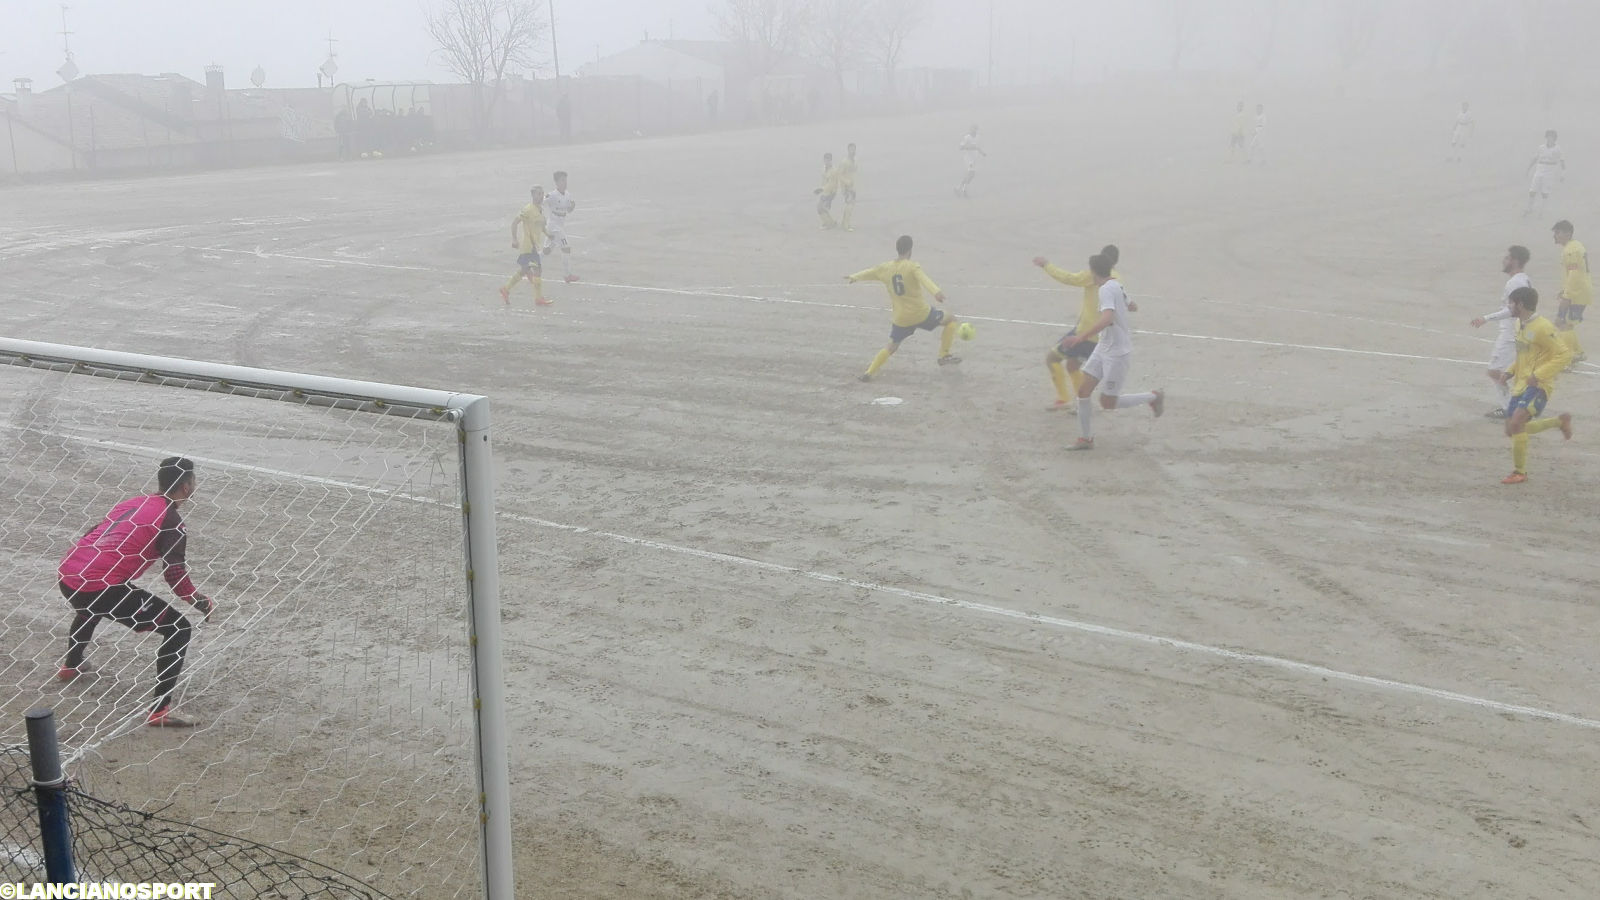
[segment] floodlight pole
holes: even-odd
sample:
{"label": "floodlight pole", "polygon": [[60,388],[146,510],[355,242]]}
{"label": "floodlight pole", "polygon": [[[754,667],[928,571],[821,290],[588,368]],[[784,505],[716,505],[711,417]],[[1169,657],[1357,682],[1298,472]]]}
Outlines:
{"label": "floodlight pole", "polygon": [[548,0],[550,19],[550,27],[552,54],[555,78],[558,85],[560,80],[559,53],[556,32],[555,0]]}
{"label": "floodlight pole", "polygon": [[987,52],[987,87],[992,89],[993,85],[994,55],[994,21],[995,5],[994,0],[989,0],[988,7]]}

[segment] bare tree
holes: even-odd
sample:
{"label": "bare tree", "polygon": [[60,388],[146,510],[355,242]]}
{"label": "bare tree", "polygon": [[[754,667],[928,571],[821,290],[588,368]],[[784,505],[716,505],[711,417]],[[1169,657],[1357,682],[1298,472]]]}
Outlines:
{"label": "bare tree", "polygon": [[538,57],[537,48],[548,27],[535,0],[440,0],[437,7],[426,12],[427,29],[448,69],[473,86],[475,124],[480,136],[486,131],[493,109],[503,95],[506,72],[535,67]]}
{"label": "bare tree", "polygon": [[1173,32],[1173,42],[1171,58],[1171,67],[1173,71],[1179,70],[1182,54],[1185,49],[1192,29],[1194,6],[1193,0],[1171,0]]}
{"label": "bare tree", "polygon": [[1274,55],[1285,8],[1284,0],[1265,0],[1262,18],[1265,24],[1265,35],[1257,47],[1255,66],[1259,73],[1267,69]]}
{"label": "bare tree", "polygon": [[812,14],[805,42],[809,56],[828,68],[833,74],[841,105],[845,102],[845,73],[867,57],[869,24],[861,14],[861,0],[813,0]]}
{"label": "bare tree", "polygon": [[720,0],[712,9],[719,34],[727,40],[740,44],[748,55],[752,75],[761,76],[771,73],[784,58],[799,51],[812,17],[812,0]]}
{"label": "bare tree", "polygon": [[1375,40],[1384,8],[1387,4],[1386,0],[1335,0],[1335,13],[1338,18],[1334,30],[1336,45],[1342,68],[1347,71],[1370,50]]}
{"label": "bare tree", "polygon": [[894,76],[906,42],[925,22],[928,14],[928,0],[874,0],[869,9],[869,26],[876,36],[876,52],[884,71],[889,94],[893,96],[895,92]]}

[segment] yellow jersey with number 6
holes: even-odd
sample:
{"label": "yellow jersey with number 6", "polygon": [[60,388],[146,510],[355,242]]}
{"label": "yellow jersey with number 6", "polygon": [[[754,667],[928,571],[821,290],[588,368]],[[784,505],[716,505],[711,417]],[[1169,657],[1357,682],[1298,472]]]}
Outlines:
{"label": "yellow jersey with number 6", "polygon": [[937,295],[941,290],[922,269],[919,264],[908,259],[897,259],[848,276],[851,283],[873,279],[884,284],[890,296],[893,324],[904,327],[917,326],[927,319],[932,306],[923,295]]}

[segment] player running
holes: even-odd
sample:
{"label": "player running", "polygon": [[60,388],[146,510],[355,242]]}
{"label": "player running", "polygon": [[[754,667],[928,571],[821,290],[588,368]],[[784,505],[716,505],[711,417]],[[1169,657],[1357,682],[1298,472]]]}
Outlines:
{"label": "player running", "polygon": [[1570,221],[1560,220],[1552,228],[1554,242],[1562,248],[1562,261],[1563,273],[1562,288],[1558,297],[1558,313],[1556,322],[1559,336],[1572,355],[1574,364],[1587,359],[1576,334],[1576,325],[1584,320],[1585,311],[1593,296],[1593,285],[1585,246],[1573,238],[1574,228]]}
{"label": "player running", "polygon": [[1062,347],[1067,350],[1104,333],[1083,368],[1084,378],[1079,387],[1077,409],[1081,436],[1069,450],[1084,451],[1093,449],[1092,404],[1088,402],[1096,386],[1102,386],[1100,401],[1103,408],[1109,410],[1148,404],[1156,418],[1164,413],[1164,392],[1160,390],[1134,394],[1121,394],[1131,367],[1131,333],[1127,320],[1129,301],[1121,284],[1113,276],[1112,261],[1101,253],[1090,258],[1089,265],[1098,289],[1100,316],[1087,331],[1063,339]]}
{"label": "player running", "polygon": [[[1070,409],[1083,381],[1082,366],[1098,345],[1098,337],[1081,341],[1069,347],[1064,346],[1068,337],[1088,332],[1100,318],[1099,289],[1092,271],[1069,272],[1051,264],[1044,257],[1035,257],[1033,262],[1059,283],[1084,289],[1082,299],[1074,326],[1069,333],[1048,352],[1045,361],[1058,398],[1049,409],[1056,411]],[[1112,277],[1121,280],[1114,268],[1121,253],[1115,245],[1107,245],[1101,252],[1113,265]],[[1130,311],[1137,311],[1137,304],[1130,300],[1128,306]],[[1069,393],[1067,383],[1069,378],[1072,386]]]}
{"label": "player running", "polygon": [[186,569],[186,531],[177,508],[194,493],[196,484],[192,460],[172,456],[161,461],[157,474],[158,494],[136,496],[115,505],[100,523],[78,540],[58,568],[59,589],[74,611],[66,654],[56,676],[60,680],[70,682],[85,674],[84,656],[98,624],[106,618],[140,633],[154,632],[163,638],[157,652],[154,702],[144,721],[152,727],[192,727],[195,723],[172,715],[172,700],[193,632],[190,621],[165,601],[132,583],[157,562],[163,563],[163,577],[179,597],[208,619],[216,604],[193,586]]}
{"label": "player running", "polygon": [[1503,376],[1511,380],[1513,396],[1509,404],[1505,432],[1512,444],[1513,472],[1502,480],[1502,484],[1519,484],[1528,481],[1526,466],[1529,435],[1558,427],[1566,440],[1572,437],[1571,415],[1566,412],[1554,417],[1534,418],[1543,412],[1553,391],[1555,380],[1570,362],[1570,352],[1557,336],[1556,328],[1547,318],[1537,314],[1538,294],[1532,287],[1520,287],[1511,293],[1512,308],[1518,322],[1516,337],[1517,356],[1512,371]]}
{"label": "player running", "polygon": [[823,176],[821,184],[812,192],[819,197],[817,211],[823,230],[829,230],[839,226],[831,214],[832,204],[839,190],[840,180],[840,170],[833,165],[833,155],[826,152],[823,156]]}
{"label": "player running", "polygon": [[1486,415],[1490,418],[1503,419],[1507,417],[1511,395],[1505,377],[1515,361],[1517,352],[1516,335],[1517,321],[1511,306],[1510,295],[1519,288],[1533,287],[1525,269],[1530,259],[1530,251],[1525,247],[1514,245],[1509,247],[1503,261],[1502,271],[1509,276],[1503,291],[1501,308],[1471,321],[1473,327],[1480,327],[1490,321],[1500,321],[1499,331],[1491,353],[1487,373],[1493,384],[1497,395],[1497,405]]}
{"label": "player running", "polygon": [[853,212],[856,201],[856,178],[858,171],[856,156],[857,151],[856,144],[850,142],[847,146],[847,157],[838,165],[839,179],[839,189],[842,195],[843,205],[841,224],[844,231],[853,232]]}
{"label": "player running", "polygon": [[945,295],[918,264],[911,260],[913,240],[909,235],[903,235],[896,240],[897,259],[845,277],[848,284],[871,279],[883,283],[888,291],[892,310],[890,342],[878,352],[859,381],[870,381],[897,350],[902,342],[917,331],[941,328],[939,366],[958,364],[961,359],[950,352],[957,333],[958,321],[954,315],[932,307],[924,298],[924,291],[940,304],[945,303]]}
{"label": "player running", "polygon": [[1246,153],[1246,132],[1247,116],[1245,102],[1241,100],[1237,104],[1229,140],[1228,162],[1233,163],[1244,157]]}
{"label": "player running", "polygon": [[1528,167],[1531,177],[1528,195],[1528,203],[1523,216],[1532,214],[1537,196],[1542,210],[1547,203],[1552,186],[1558,177],[1564,180],[1566,165],[1561,149],[1557,143],[1557,131],[1548,129],[1545,134],[1545,142],[1537,148],[1535,154]]}
{"label": "player running", "polygon": [[1464,101],[1456,118],[1451,133],[1449,161],[1462,162],[1467,142],[1475,128],[1475,124],[1468,102]]}
{"label": "player running", "polygon": [[536,185],[530,190],[531,200],[513,220],[511,232],[511,247],[519,251],[517,262],[519,269],[499,290],[504,303],[510,304],[510,291],[523,277],[527,278],[533,288],[536,304],[542,306],[552,305],[553,301],[544,297],[542,286],[542,263],[539,250],[542,240],[547,238],[545,215],[543,211],[544,189]]}
{"label": "player running", "polygon": [[973,125],[963,137],[958,148],[963,155],[966,169],[964,177],[956,190],[957,196],[968,197],[968,187],[975,177],[978,159],[987,155],[978,142],[978,125]]}
{"label": "player running", "polygon": [[1266,125],[1266,116],[1263,104],[1256,104],[1254,124],[1247,151],[1246,162],[1265,165],[1264,142],[1264,133]]}
{"label": "player running", "polygon": [[568,191],[568,172],[558,171],[553,174],[555,190],[548,193],[544,200],[545,229],[548,238],[543,252],[547,258],[555,249],[560,251],[564,273],[564,280],[569,283],[579,281],[578,277],[572,272],[571,250],[566,233],[566,220],[576,207],[576,203]]}

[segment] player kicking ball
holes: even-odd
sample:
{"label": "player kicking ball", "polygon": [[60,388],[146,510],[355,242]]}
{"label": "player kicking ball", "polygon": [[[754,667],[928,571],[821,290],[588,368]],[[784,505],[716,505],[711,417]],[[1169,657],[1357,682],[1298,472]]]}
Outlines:
{"label": "player kicking ball", "polygon": [[[1064,346],[1065,337],[1045,355],[1047,367],[1058,398],[1049,409],[1053,411],[1070,410],[1083,380],[1082,367],[1098,345],[1098,339],[1081,340],[1069,347]],[[1053,265],[1043,257],[1036,257],[1032,262],[1044,270],[1050,277],[1063,284],[1083,288],[1083,294],[1077,317],[1068,337],[1088,331],[1098,320],[1100,315],[1098,287],[1092,271],[1068,272]],[[1120,277],[1115,268],[1121,252],[1115,245],[1106,245],[1100,252],[1113,265],[1112,276],[1120,282]],[[1137,311],[1137,304],[1130,300],[1128,305],[1129,311]],[[1067,387],[1070,378],[1071,390]]]}
{"label": "player kicking ball", "polygon": [[546,219],[543,211],[544,189],[540,186],[534,186],[531,190],[531,200],[519,213],[512,223],[511,246],[520,252],[517,261],[519,268],[499,291],[503,301],[509,306],[511,289],[523,278],[527,278],[533,288],[536,304],[540,306],[551,306],[554,302],[544,297],[542,286],[542,264],[538,249],[541,239],[546,237],[545,225]]}
{"label": "player kicking ball", "polygon": [[1125,395],[1121,393],[1131,367],[1131,332],[1128,325],[1129,300],[1121,284],[1113,277],[1111,260],[1102,253],[1089,258],[1089,266],[1098,288],[1100,318],[1085,333],[1070,335],[1061,342],[1062,348],[1069,351],[1078,343],[1098,338],[1097,346],[1083,367],[1084,378],[1079,387],[1077,410],[1081,436],[1069,450],[1084,451],[1093,450],[1092,405],[1089,400],[1097,386],[1102,387],[1100,401],[1103,409],[1110,410],[1148,404],[1156,418],[1164,413],[1164,392],[1159,390]]}
{"label": "player kicking ball", "polygon": [[975,331],[969,323],[961,323],[952,315],[941,309],[933,308],[924,297],[925,293],[942,305],[946,296],[917,263],[911,260],[913,240],[909,235],[903,235],[896,240],[897,259],[845,277],[848,283],[871,280],[883,283],[889,294],[892,312],[892,323],[889,343],[877,353],[866,371],[858,379],[864,382],[870,381],[897,350],[902,342],[917,331],[941,329],[940,355],[937,362],[940,366],[959,364],[960,358],[951,354],[951,348],[957,336],[970,340]]}

